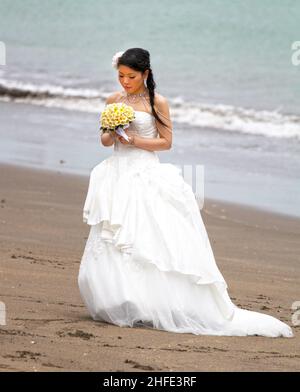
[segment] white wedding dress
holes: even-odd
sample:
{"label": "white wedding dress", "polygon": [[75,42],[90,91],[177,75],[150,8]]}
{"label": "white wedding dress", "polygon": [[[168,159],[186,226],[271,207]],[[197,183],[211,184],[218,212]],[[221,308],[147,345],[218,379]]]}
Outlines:
{"label": "white wedding dress", "polygon": [[[288,325],[272,316],[239,308],[231,300],[227,291],[227,285],[216,264],[209,240],[195,196],[190,185],[185,182],[180,169],[173,164],[160,162],[157,153],[144,150],[131,145],[123,144],[116,140],[112,155],[95,166],[90,173],[89,186],[83,210],[83,221],[91,226],[79,269],[78,282],[81,296],[92,318],[124,327],[140,326],[173,332],[212,335],[260,335],[270,337],[293,337],[292,329]],[[147,112],[135,110],[136,118],[133,123],[139,135],[145,138],[153,138],[158,136],[154,115]]]}

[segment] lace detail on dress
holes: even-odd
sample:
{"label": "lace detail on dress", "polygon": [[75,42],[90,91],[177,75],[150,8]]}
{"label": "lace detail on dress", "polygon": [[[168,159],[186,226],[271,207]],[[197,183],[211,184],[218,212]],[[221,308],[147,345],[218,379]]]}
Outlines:
{"label": "lace detail on dress", "polygon": [[[107,243],[101,236],[101,224],[97,224],[92,226],[91,227],[82,258],[81,268],[84,268],[85,264],[91,256],[97,264],[103,262],[106,255],[105,250],[106,252],[108,246],[114,247],[115,245],[112,243]],[[145,262],[135,260],[132,255],[132,252],[124,252],[120,250],[116,250],[119,252],[119,256],[122,257],[122,261],[124,265],[129,272],[133,270],[139,273],[140,272],[144,271],[146,267]]]}
{"label": "lace detail on dress", "polygon": [[143,272],[145,269],[145,268],[142,262],[138,262],[138,261],[132,259],[132,255],[130,254],[124,254],[124,264],[127,269],[129,272],[133,270],[139,273]]}
{"label": "lace detail on dress", "polygon": [[99,257],[104,250],[105,246],[104,242],[100,236],[99,225],[94,225],[92,226],[91,226],[90,230],[82,258],[82,263],[83,267],[84,265],[91,256],[97,261],[101,261],[101,257]]}

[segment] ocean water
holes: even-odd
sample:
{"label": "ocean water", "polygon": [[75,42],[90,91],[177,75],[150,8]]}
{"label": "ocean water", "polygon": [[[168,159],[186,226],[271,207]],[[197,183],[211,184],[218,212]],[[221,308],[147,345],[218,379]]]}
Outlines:
{"label": "ocean water", "polygon": [[[299,85],[300,67],[292,64],[292,43],[300,40],[299,24],[300,2],[294,0],[202,1],[154,0],[150,3],[144,0],[123,1],[35,0],[0,0],[0,40],[6,45],[6,66],[0,66],[0,133],[1,137],[0,160],[49,168],[56,168],[88,174],[92,165],[107,156],[107,149],[99,146],[97,120],[107,95],[120,88],[116,70],[111,67],[111,59],[114,53],[132,47],[142,47],[149,50],[157,91],[168,99],[174,127],[174,149],[161,155],[178,163],[206,164],[207,170],[207,196],[250,204],[300,216],[300,90]],[[85,143],[87,156],[78,158],[81,143]],[[56,140],[61,140],[62,133],[67,143],[64,151]]]}

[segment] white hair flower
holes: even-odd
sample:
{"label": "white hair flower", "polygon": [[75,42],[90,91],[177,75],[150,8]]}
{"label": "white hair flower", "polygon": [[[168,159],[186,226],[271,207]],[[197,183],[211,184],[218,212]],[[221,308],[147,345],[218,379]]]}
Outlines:
{"label": "white hair flower", "polygon": [[115,54],[112,59],[112,65],[116,70],[118,67],[118,60],[122,55],[124,52],[125,51],[120,51],[116,53]]}

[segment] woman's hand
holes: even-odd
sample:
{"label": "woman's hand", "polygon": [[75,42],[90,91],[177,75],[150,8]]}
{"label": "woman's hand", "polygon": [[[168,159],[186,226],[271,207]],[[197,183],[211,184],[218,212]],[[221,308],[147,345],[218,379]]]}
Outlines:
{"label": "woman's hand", "polygon": [[128,141],[124,138],[115,132],[112,133],[114,133],[116,138],[123,144],[134,144],[134,135],[137,133],[131,130],[124,130],[125,134],[129,137],[129,141]]}

